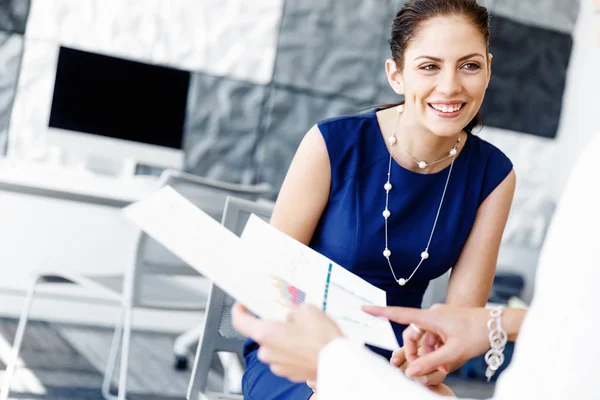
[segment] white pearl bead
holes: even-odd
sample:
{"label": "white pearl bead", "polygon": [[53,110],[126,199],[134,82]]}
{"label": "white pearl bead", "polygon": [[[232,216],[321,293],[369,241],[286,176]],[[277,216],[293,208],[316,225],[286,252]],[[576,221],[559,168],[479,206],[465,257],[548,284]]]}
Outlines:
{"label": "white pearl bead", "polygon": [[406,279],[402,278],[399,278],[401,279],[397,279],[399,280],[397,281],[400,286],[404,286],[407,282]]}
{"label": "white pearl bead", "polygon": [[455,156],[457,154],[457,150],[456,148],[452,148],[450,151],[450,156]]}
{"label": "white pearl bead", "polygon": [[423,169],[427,167],[427,165],[425,161],[422,161],[418,162],[418,165],[420,169]]}
{"label": "white pearl bead", "polygon": [[389,258],[391,256],[391,252],[390,250],[386,248],[383,253],[384,257]]}
{"label": "white pearl bead", "polygon": [[385,209],[382,214],[385,219],[389,218],[391,214],[391,212],[387,209]]}
{"label": "white pearl bead", "polygon": [[402,104],[397,106],[397,110],[398,114],[402,113],[404,110],[404,105]]}
{"label": "white pearl bead", "polygon": [[429,257],[429,253],[427,251],[423,251],[421,254],[421,258],[424,259],[428,259]]}
{"label": "white pearl bead", "polygon": [[384,189],[387,191],[390,191],[392,188],[392,186],[390,182],[388,182],[384,185]]}
{"label": "white pearl bead", "polygon": [[392,145],[394,145],[397,141],[396,137],[394,136],[390,136],[388,139],[389,143]]}

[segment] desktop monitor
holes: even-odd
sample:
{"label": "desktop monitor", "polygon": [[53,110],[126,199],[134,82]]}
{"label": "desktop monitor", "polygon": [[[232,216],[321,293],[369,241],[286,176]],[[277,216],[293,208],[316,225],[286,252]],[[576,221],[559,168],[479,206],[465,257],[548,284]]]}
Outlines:
{"label": "desktop monitor", "polygon": [[48,131],[48,145],[59,147],[68,159],[81,161],[99,166],[128,161],[149,166],[179,169],[183,168],[183,137],[190,73],[172,68],[144,63],[68,48],[60,47]]}

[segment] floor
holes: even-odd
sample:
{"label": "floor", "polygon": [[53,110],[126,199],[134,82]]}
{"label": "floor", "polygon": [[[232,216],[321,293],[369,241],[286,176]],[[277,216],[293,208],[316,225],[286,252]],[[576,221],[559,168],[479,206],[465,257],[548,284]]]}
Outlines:
{"label": "floor", "polygon": [[[112,331],[105,328],[94,328],[87,326],[72,326],[33,321],[28,325],[21,352],[21,363],[16,372],[12,387],[11,398],[18,399],[101,399],[100,390],[104,368],[106,364],[112,338]],[[133,332],[132,341],[128,385],[128,391],[130,399],[159,400],[184,399],[191,374],[189,370],[177,371],[172,366],[174,359],[172,350],[175,336],[171,334],[144,332]],[[16,329],[16,319],[0,318],[0,381],[2,376]],[[209,376],[209,384],[218,389],[220,382],[220,377],[216,374]],[[118,368],[112,383],[117,383]],[[190,365],[194,358],[190,356]]]}
{"label": "floor", "polygon": [[[11,393],[11,399],[95,400],[102,399],[100,392],[103,371],[107,361],[112,335],[111,329],[32,321],[28,326],[21,353],[21,364],[17,370]],[[134,400],[165,400],[184,399],[191,374],[189,370],[185,371],[177,371],[172,366],[174,358],[172,349],[175,335],[166,333],[133,332],[128,385],[128,398]],[[491,397],[494,387],[485,383],[469,382],[449,378],[447,382],[460,398],[482,399]],[[11,318],[0,318],[0,382],[16,328],[16,320]],[[209,376],[209,386],[218,390],[222,384],[222,376],[216,371]],[[113,384],[117,382],[115,377]]]}

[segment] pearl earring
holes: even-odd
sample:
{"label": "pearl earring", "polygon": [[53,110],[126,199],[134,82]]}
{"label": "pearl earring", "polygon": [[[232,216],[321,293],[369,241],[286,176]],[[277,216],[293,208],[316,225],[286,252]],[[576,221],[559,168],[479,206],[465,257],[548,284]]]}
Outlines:
{"label": "pearl earring", "polygon": [[399,114],[403,113],[404,109],[404,104],[401,104],[397,106],[397,113]]}

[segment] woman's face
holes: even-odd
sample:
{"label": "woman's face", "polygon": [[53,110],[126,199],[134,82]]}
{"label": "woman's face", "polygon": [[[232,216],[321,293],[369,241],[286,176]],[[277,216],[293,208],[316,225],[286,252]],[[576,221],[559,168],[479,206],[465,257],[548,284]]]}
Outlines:
{"label": "woman's face", "polygon": [[404,67],[402,71],[397,71],[395,63],[390,60],[385,64],[391,86],[405,96],[405,114],[414,122],[437,136],[446,137],[455,135],[465,128],[480,109],[490,77],[491,55],[488,55],[485,40],[479,30],[469,20],[459,16],[433,18],[421,24],[414,38],[408,44],[404,54]]}

